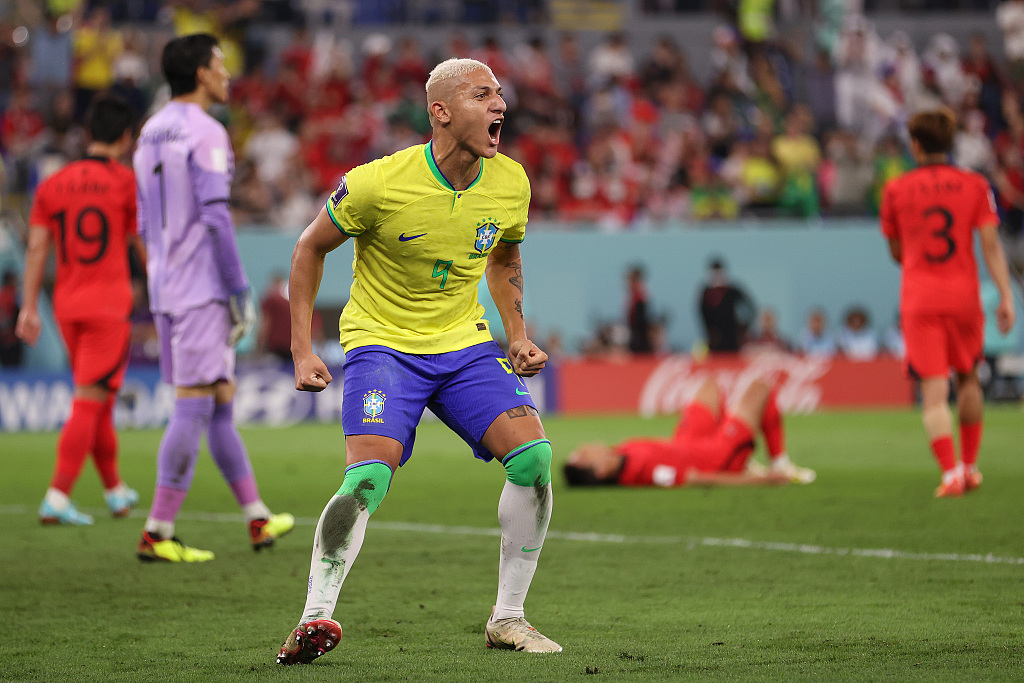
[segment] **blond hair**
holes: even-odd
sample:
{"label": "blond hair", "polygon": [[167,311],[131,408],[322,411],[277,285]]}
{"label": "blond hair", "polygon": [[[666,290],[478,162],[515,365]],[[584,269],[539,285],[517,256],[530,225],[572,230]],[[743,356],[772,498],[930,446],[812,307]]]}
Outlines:
{"label": "blond hair", "polygon": [[428,94],[434,86],[446,80],[464,75],[479,69],[484,69],[493,76],[491,69],[484,63],[474,59],[464,58],[452,58],[438,63],[430,73],[425,85],[425,90]]}

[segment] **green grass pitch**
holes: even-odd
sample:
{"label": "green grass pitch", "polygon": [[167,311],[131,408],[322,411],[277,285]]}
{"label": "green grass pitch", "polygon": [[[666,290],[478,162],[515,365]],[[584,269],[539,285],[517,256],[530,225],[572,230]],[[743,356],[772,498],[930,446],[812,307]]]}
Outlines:
{"label": "green grass pitch", "polygon": [[[615,441],[638,434],[667,435],[672,421],[628,418],[548,419],[546,425],[556,453],[554,517],[526,610],[533,623],[566,648],[559,656],[486,651],[482,629],[496,591],[496,504],[504,476],[499,465],[476,462],[462,443],[437,422],[421,426],[414,455],[374,517],[335,614],[346,631],[339,649],[305,667],[278,668],[273,657],[303,605],[314,522],[343,477],[343,436],[335,424],[243,430],[266,501],[274,510],[294,512],[301,524],[271,551],[252,553],[233,498],[204,452],[177,531],[186,542],[218,553],[215,562],[191,566],[141,564],[133,554],[144,515],[116,521],[104,514],[96,473],[88,464],[74,498],[98,518],[93,528],[42,528],[35,515],[53,463],[54,434],[0,435],[0,681],[571,681],[575,680],[1000,681],[1024,679],[1024,529],[1021,502],[1024,489],[1024,417],[1018,408],[989,408],[982,451],[984,487],[963,500],[932,499],[937,477],[916,412],[848,413],[788,418],[788,448],[795,462],[818,469],[818,481],[809,486],[731,490],[566,490],[557,469],[573,445],[586,440]],[[121,434],[124,478],[150,501],[159,431]]]}

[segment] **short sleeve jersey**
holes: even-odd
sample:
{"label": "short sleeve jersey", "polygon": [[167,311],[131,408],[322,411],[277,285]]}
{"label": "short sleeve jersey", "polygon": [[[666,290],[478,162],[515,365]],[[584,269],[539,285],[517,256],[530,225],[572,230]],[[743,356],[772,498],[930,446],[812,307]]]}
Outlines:
{"label": "short sleeve jersey", "polygon": [[131,314],[133,299],[127,249],[128,236],[136,234],[136,203],[134,175],[130,169],[114,161],[98,157],[89,157],[70,164],[45,180],[37,190],[30,216],[30,226],[46,228],[56,246],[56,282],[54,292],[54,314],[58,319],[69,320],[104,318],[126,319]]}
{"label": "short sleeve jersey", "polygon": [[977,173],[942,164],[919,167],[888,183],[884,189],[881,207],[881,229],[886,238],[900,241],[902,253],[901,313],[908,314],[980,313],[978,272],[974,252],[974,233],[977,228],[999,224],[994,199],[987,180]]}
{"label": "short sleeve jersey", "polygon": [[626,459],[618,478],[618,483],[625,486],[658,486],[667,487],[682,486],[686,481],[687,473],[691,466],[687,450],[675,442],[655,440],[632,440],[621,444],[614,449]]}
{"label": "short sleeve jersey", "polygon": [[382,345],[407,354],[435,354],[459,350],[492,339],[476,294],[490,253],[498,242],[523,242],[531,193],[527,177],[521,165],[500,154],[492,159],[482,159],[479,175],[470,186],[457,192],[438,170],[430,143],[410,148],[351,170],[328,200],[326,210],[338,229],[355,239],[351,296],[340,318],[340,340],[346,351],[365,345]]}

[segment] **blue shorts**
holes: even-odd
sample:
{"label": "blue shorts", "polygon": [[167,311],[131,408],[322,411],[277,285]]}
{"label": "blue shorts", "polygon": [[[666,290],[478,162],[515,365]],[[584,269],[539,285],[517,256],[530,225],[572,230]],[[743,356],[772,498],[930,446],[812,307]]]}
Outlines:
{"label": "blue shorts", "polygon": [[342,411],[342,424],[346,435],[378,435],[390,437],[403,444],[402,465],[411,457],[415,436],[415,430],[426,407],[473,448],[475,457],[488,461],[506,454],[491,454],[480,442],[488,428],[501,413],[523,405],[535,407],[523,380],[512,371],[511,363],[496,342],[490,341],[457,351],[439,354],[406,354],[381,346],[368,346],[356,348],[346,355]]}

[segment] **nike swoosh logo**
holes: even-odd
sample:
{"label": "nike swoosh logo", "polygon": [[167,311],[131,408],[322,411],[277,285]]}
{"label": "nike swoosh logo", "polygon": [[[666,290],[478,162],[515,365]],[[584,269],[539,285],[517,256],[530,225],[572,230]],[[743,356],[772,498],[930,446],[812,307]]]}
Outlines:
{"label": "nike swoosh logo", "polygon": [[516,391],[517,395],[529,395],[530,392],[529,391],[525,391],[519,390],[517,387]]}
{"label": "nike swoosh logo", "polygon": [[422,234],[408,236],[404,233],[400,234],[398,239],[403,242],[415,239],[423,236],[428,233],[420,233]]}
{"label": "nike swoosh logo", "polygon": [[527,549],[524,545],[521,549],[522,552],[533,552],[539,550],[543,546],[538,546],[538,547],[531,549]]}

